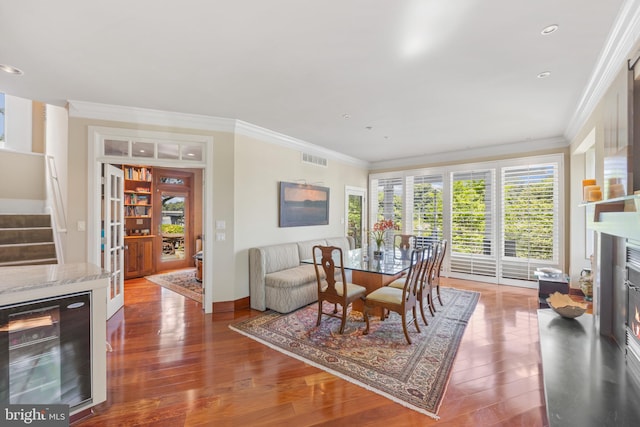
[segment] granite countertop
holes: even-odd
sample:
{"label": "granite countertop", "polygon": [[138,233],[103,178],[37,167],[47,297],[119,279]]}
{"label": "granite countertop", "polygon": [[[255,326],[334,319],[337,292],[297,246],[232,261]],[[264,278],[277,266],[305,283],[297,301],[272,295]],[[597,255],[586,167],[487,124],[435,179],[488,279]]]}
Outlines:
{"label": "granite countertop", "polygon": [[549,425],[553,427],[578,426],[640,426],[640,386],[627,370],[624,351],[611,339],[600,334],[594,326],[593,315],[585,314],[575,319],[564,319],[550,309],[539,309],[538,317],[544,386]]}
{"label": "granite countertop", "polygon": [[87,263],[71,263],[67,264],[32,265],[15,267],[0,267],[0,295],[7,295],[15,293],[69,284],[90,281],[109,277],[109,272],[93,264]]}

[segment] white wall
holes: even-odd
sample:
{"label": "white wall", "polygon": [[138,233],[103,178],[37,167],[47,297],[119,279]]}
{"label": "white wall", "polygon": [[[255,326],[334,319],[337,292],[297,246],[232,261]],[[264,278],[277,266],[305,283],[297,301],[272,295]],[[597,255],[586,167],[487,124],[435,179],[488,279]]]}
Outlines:
{"label": "white wall", "polygon": [[[47,178],[47,197],[46,206],[53,212],[56,208],[55,203],[59,203],[60,208],[59,217],[67,214],[68,206],[68,114],[65,108],[50,105],[46,105],[46,119],[45,154],[54,158],[55,169],[58,179],[58,183]],[[60,236],[60,244],[62,252],[66,254],[67,250],[66,233]],[[56,219],[58,227],[68,228],[70,226],[66,221],[66,217],[59,218],[56,214]],[[58,200],[54,199],[54,191],[56,196]]]}
{"label": "white wall", "polygon": [[[580,271],[584,268],[590,267],[587,251],[587,233],[594,233],[586,230],[586,207],[579,205],[583,202],[582,180],[595,178],[603,190],[603,197],[606,198],[605,183],[604,158],[609,155],[613,147],[625,147],[628,143],[628,115],[626,110],[628,103],[628,72],[626,64],[623,64],[614,80],[603,96],[586,122],[572,141],[570,146],[571,160],[570,180],[571,196],[569,200],[570,218],[570,271],[572,287],[578,287]],[[586,150],[591,147],[594,151],[595,173],[591,176],[586,176],[585,170],[588,165]],[[629,177],[629,185],[625,187],[628,194],[633,194],[632,179]]]}
{"label": "white wall", "polygon": [[4,148],[27,153],[32,152],[32,101],[27,99],[15,97],[9,95],[5,95],[5,143]]}
{"label": "white wall", "polygon": [[0,213],[43,213],[46,194],[45,189],[45,173],[44,155],[35,153],[25,153],[6,150],[0,150],[0,197]]}
{"label": "white wall", "polygon": [[[302,163],[300,150],[293,149],[263,142],[251,137],[236,134],[235,143],[235,231],[236,273],[237,283],[242,286],[236,289],[236,299],[249,295],[248,280],[248,249],[252,247],[320,238],[346,235],[344,227],[345,215],[345,186],[367,187],[368,172],[365,167],[346,163],[329,158],[328,167],[320,167]],[[330,188],[330,216],[329,225],[279,228],[279,181],[296,182],[303,179],[309,184],[313,183]]]}

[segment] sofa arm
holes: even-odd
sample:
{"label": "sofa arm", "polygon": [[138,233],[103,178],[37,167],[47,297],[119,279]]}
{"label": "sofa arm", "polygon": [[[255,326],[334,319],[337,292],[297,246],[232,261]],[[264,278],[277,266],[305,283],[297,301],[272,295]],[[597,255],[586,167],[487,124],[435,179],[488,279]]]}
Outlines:
{"label": "sofa arm", "polygon": [[250,304],[251,308],[262,311],[266,310],[265,287],[265,277],[266,273],[265,262],[265,253],[259,248],[249,248],[249,274],[250,296]]}

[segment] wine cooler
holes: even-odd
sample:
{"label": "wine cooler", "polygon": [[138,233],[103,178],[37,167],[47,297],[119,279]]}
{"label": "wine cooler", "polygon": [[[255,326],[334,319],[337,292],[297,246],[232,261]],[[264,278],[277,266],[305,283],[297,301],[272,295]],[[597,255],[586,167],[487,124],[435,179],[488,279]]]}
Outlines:
{"label": "wine cooler", "polygon": [[91,292],[84,292],[59,297],[0,307],[0,404],[67,404],[71,408],[91,400]]}

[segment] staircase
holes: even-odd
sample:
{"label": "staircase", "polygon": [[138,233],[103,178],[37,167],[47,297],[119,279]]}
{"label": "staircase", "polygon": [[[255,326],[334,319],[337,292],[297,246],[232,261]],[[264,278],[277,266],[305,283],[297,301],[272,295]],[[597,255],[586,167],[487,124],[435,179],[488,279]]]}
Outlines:
{"label": "staircase", "polygon": [[0,267],[42,264],[57,264],[56,250],[50,214],[0,214]]}

